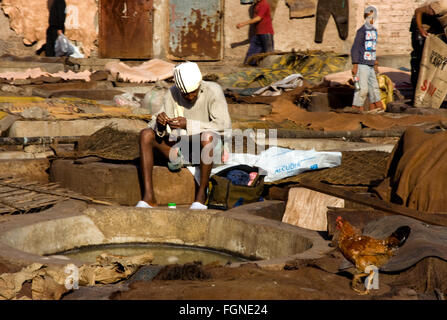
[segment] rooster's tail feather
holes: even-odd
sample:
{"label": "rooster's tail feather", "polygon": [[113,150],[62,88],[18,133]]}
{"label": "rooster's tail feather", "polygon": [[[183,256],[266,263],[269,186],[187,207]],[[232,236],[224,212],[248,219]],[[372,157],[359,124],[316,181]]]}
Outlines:
{"label": "rooster's tail feather", "polygon": [[408,239],[411,229],[409,226],[402,226],[398,228],[387,238],[387,244],[393,247],[401,247],[405,242]]}

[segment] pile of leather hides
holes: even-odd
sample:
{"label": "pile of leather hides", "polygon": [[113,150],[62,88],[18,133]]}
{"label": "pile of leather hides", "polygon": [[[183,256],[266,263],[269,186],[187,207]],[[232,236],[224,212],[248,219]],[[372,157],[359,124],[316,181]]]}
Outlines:
{"label": "pile of leather hides", "polygon": [[31,298],[20,294],[23,284],[27,282],[31,282],[31,295],[33,300],[58,300],[66,293],[73,289],[76,289],[76,285],[85,286],[91,286],[99,284],[111,284],[128,278],[138,270],[141,266],[151,263],[154,256],[150,253],[133,256],[123,256],[107,254],[102,254],[98,256],[95,263],[91,264],[84,264],[78,268],[73,264],[48,266],[38,263],[34,263],[15,273],[4,273],[0,275],[0,300],[25,300]]}
{"label": "pile of leather hides", "polygon": [[[282,123],[286,120],[292,121],[299,127],[313,130],[332,131],[345,131],[360,130],[365,127],[377,130],[383,130],[401,128],[418,124],[432,127],[439,124],[444,125],[447,117],[440,115],[402,115],[398,117],[393,115],[361,114],[355,114],[328,112],[309,112],[304,109],[297,106],[286,96],[288,92],[278,97],[271,103],[273,107],[271,114],[265,116],[265,121],[272,121],[278,123]],[[295,96],[299,96],[306,88],[301,86],[301,93],[298,87],[294,92]]]}
{"label": "pile of leather hides", "polygon": [[[385,75],[391,79],[393,83],[395,88],[398,89],[406,88],[411,85],[411,77],[410,72],[388,67],[379,67],[379,74]],[[325,83],[329,86],[335,86],[340,85],[347,84],[352,77],[351,70],[347,70],[342,72],[334,73],[327,75],[323,78],[324,83]]]}
{"label": "pile of leather hides", "polygon": [[113,77],[125,82],[138,83],[154,82],[167,79],[173,77],[173,70],[175,65],[169,62],[164,61],[159,59],[153,59],[148,61],[147,61],[138,66],[134,67],[129,66],[122,62],[110,62],[105,65],[105,69],[111,73]]}
{"label": "pile of leather hides", "polygon": [[12,71],[0,73],[0,78],[3,79],[10,80],[29,79],[29,78],[33,79],[41,77],[51,77],[56,78],[60,77],[64,80],[79,80],[90,81],[91,72],[87,70],[80,72],[67,71],[67,72],[60,71],[56,73],[50,73],[43,71],[39,68],[32,68],[22,72],[16,71]]}
{"label": "pile of leather hides", "polygon": [[387,178],[375,189],[382,199],[403,205],[410,208],[429,213],[447,213],[447,132],[441,132],[433,134],[428,134],[419,129],[414,127],[410,127],[405,132],[394,149],[387,166],[386,175]]}

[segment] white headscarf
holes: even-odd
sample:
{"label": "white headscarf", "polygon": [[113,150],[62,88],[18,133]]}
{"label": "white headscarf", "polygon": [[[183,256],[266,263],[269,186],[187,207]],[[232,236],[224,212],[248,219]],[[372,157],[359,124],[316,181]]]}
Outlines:
{"label": "white headscarf", "polygon": [[177,87],[182,93],[186,94],[194,91],[198,89],[201,83],[202,79],[202,75],[199,68],[197,64],[193,62],[185,62],[180,64],[175,67],[173,72],[174,76],[174,81]]}

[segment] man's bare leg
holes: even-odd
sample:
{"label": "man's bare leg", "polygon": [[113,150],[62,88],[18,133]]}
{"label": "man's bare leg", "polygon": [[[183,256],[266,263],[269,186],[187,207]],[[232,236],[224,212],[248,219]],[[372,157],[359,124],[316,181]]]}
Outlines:
{"label": "man's bare leg", "polygon": [[140,133],[140,164],[142,175],[144,187],[144,193],[143,200],[147,203],[152,206],[156,206],[157,204],[153,188],[153,182],[152,175],[154,163],[153,149],[156,148],[167,158],[169,157],[169,153],[172,147],[166,143],[165,139],[157,141],[155,133],[152,129],[143,129]]}
{"label": "man's bare leg", "polygon": [[196,193],[195,202],[199,202],[204,205],[206,201],[206,189],[208,186],[210,176],[213,164],[212,160],[214,155],[214,150],[213,135],[208,133],[203,133],[201,137],[201,150],[208,146],[205,150],[206,154],[205,157],[212,161],[205,161],[201,155],[200,160],[200,185]]}

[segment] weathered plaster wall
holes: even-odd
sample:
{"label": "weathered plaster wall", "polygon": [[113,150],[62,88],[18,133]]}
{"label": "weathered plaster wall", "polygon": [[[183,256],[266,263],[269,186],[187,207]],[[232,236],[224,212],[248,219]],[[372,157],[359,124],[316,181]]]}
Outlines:
{"label": "weathered plaster wall", "polygon": [[[296,50],[323,50],[349,53],[356,30],[363,24],[363,10],[366,5],[371,4],[377,6],[379,11],[379,36],[378,55],[399,54],[409,54],[411,48],[409,26],[415,8],[422,4],[425,0],[350,0],[350,23],[348,38],[344,41],[340,39],[333,17],[330,18],[321,44],[314,43],[315,31],[315,17],[296,19],[290,19],[289,8],[284,0],[278,0],[277,6],[273,19],[275,34],[275,46],[277,50],[285,51]],[[0,14],[0,54],[9,53],[20,55],[32,54],[37,45],[26,47],[22,43],[44,43],[48,17],[48,13],[45,5],[47,0],[1,0],[0,2],[4,11],[9,13],[10,17],[19,17],[10,21],[10,27],[17,31],[17,36],[8,27],[4,13]],[[68,6],[77,6],[77,10],[73,7],[69,10],[66,24],[68,37],[82,44],[86,52],[91,52],[91,56],[96,57],[98,27],[97,20],[99,0],[66,0]],[[224,0],[224,54],[226,61],[242,62],[244,56],[248,48],[248,26],[239,30],[234,26],[239,22],[249,19],[248,9],[249,5],[240,5],[240,0]],[[154,32],[153,53],[155,58],[165,58],[169,50],[169,0],[154,0]],[[17,40],[25,34],[24,42],[17,45]]]}
{"label": "weathered plaster wall", "polygon": [[[49,13],[47,7],[47,0],[2,0],[1,6],[5,14],[9,17],[10,23],[10,28],[23,38],[24,45],[33,45],[39,49],[46,41],[46,31],[48,24]],[[88,56],[91,51],[95,47],[94,43],[97,38],[97,25],[95,25],[95,21],[97,13],[97,0],[66,0],[67,7],[66,28],[66,34],[69,39],[76,41],[76,44],[81,45],[84,53]]]}
{"label": "weathered plaster wall", "polygon": [[[363,23],[363,10],[366,5],[375,5],[379,12],[379,32],[378,55],[392,55],[409,54],[411,50],[411,36],[409,30],[410,22],[416,8],[426,1],[424,0],[350,0],[349,37],[344,41],[339,38],[334,19],[330,18],[323,37],[323,42],[319,44],[314,42],[315,30],[315,17],[296,19],[289,19],[289,9],[284,0],[279,0],[273,20],[275,49],[286,51],[293,48],[297,50],[329,50],[344,53],[349,53],[356,31]],[[240,4],[240,0],[225,0],[225,47],[226,57],[243,57],[248,49],[248,43],[237,45],[248,38],[248,28],[236,29],[236,23],[249,19],[248,10],[249,6]]]}
{"label": "weathered plaster wall", "polygon": [[24,44],[21,37],[15,32],[10,28],[9,19],[1,9],[0,12],[0,55],[8,53],[14,55],[21,56],[34,55],[34,49],[31,47]]}
{"label": "weathered plaster wall", "polygon": [[379,35],[378,54],[382,55],[389,54],[409,54],[411,50],[411,36],[409,29],[412,17],[415,9],[423,4],[426,0],[360,0],[356,0],[365,4],[377,6],[379,14],[379,25],[378,29]]}
{"label": "weathered plaster wall", "polygon": [[154,28],[153,45],[153,53],[155,58],[163,58],[167,56],[168,50],[168,46],[169,36],[168,32],[169,28],[169,1],[165,0],[154,0],[153,4],[154,6],[154,10],[153,15],[154,19],[154,23],[153,30]]}

